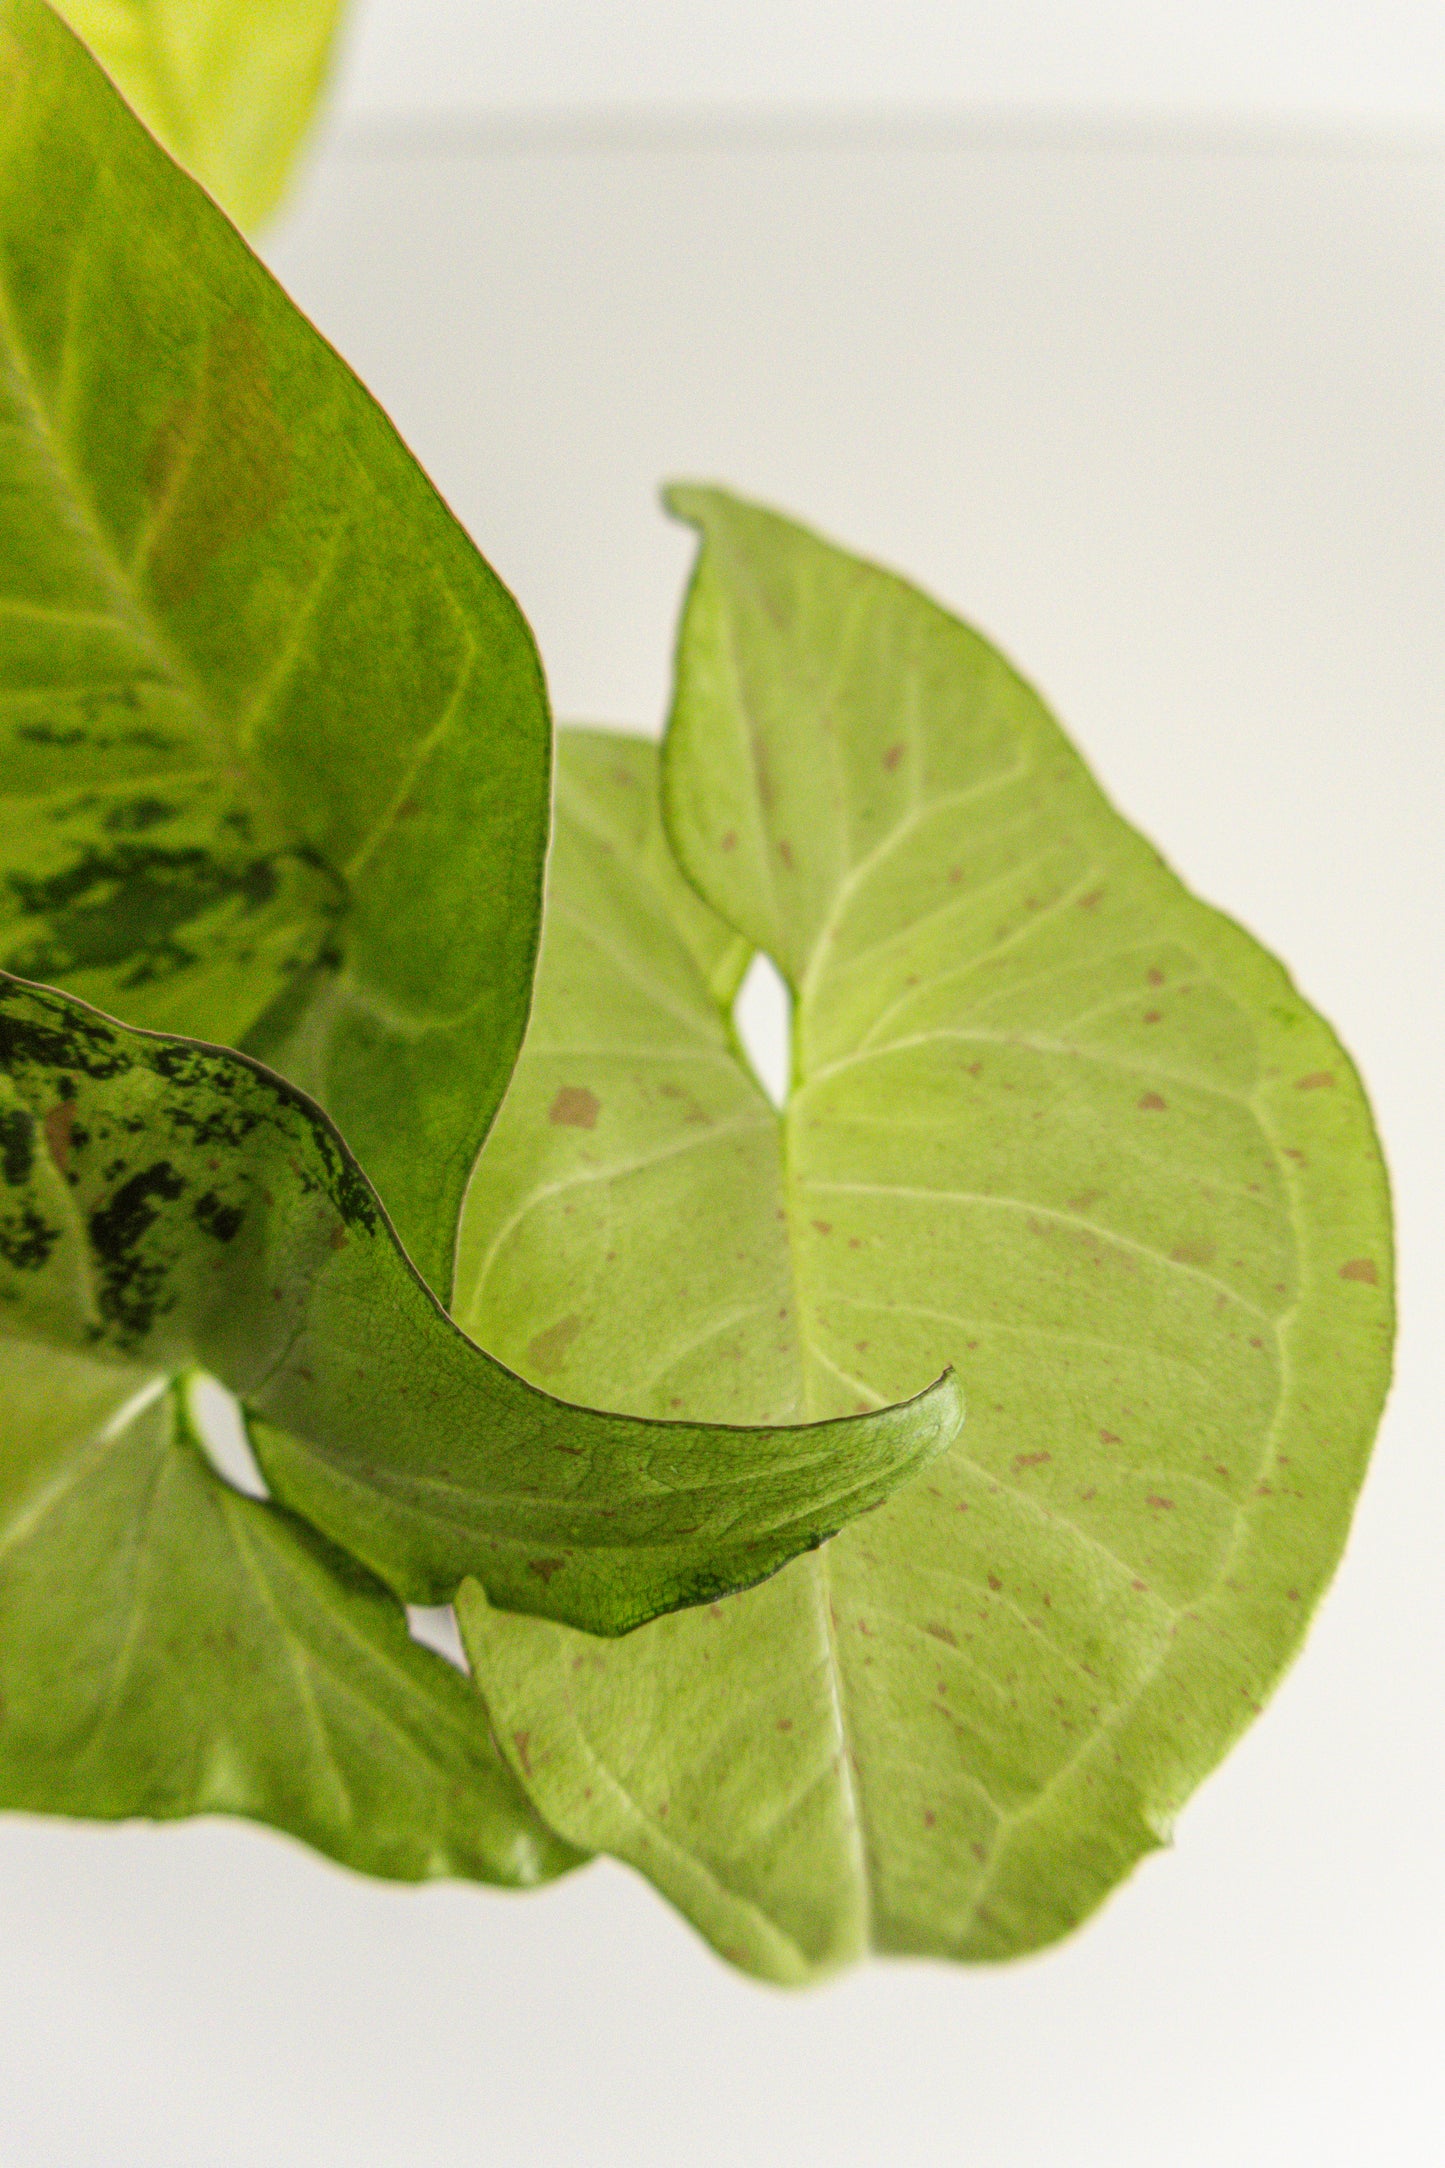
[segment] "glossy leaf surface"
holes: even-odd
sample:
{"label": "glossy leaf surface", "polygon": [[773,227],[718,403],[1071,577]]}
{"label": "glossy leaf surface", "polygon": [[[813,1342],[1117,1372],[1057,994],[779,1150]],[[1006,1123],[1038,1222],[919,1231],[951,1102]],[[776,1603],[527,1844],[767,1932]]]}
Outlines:
{"label": "glossy leaf surface", "polygon": [[[1105,802],[1034,694],[987,644],[907,585],[773,517],[710,492],[676,499],[706,537],[685,620],[664,785],[675,849],[718,916],[700,940],[698,902],[660,864],[655,755],[636,741],[581,737],[565,746],[543,958],[528,1043],[467,1202],[457,1314],[512,1363],[562,1390],[633,1410],[795,1420],[889,1400],[956,1363],[969,1417],[950,1453],[885,1508],[761,1588],[610,1644],[498,1613],[464,1589],[458,1613],[501,1740],[553,1826],[640,1866],[738,1964],[796,1981],[873,1949],[995,1960],[1064,1934],[1165,1834],[1178,1807],[1259,1707],[1293,1653],[1341,1546],[1389,1372],[1391,1240],[1385,1180],[1363,1093],[1337,1040],[1249,936],[1193,898]],[[730,1042],[726,1005],[753,944],[772,954],[794,988],[793,1093],[778,1120]],[[607,1323],[615,1290],[633,1324],[619,1335]]]}
{"label": "glossy leaf surface", "polygon": [[170,151],[244,228],[258,225],[275,206],[324,84],[340,9],[340,0],[57,0],[57,11],[87,43],[136,111]]}
{"label": "glossy leaf surface", "polygon": [[662,1610],[753,1582],[881,1499],[949,1442],[959,1420],[957,1388],[946,1378],[902,1409],[791,1432],[649,1422],[567,1405],[525,1383],[463,1336],[409,1264],[372,1189],[335,1129],[301,1092],[239,1054],[120,1027],[59,992],[0,980],[0,1335],[159,1369],[205,1368],[238,1394],[256,1419],[256,1445],[270,1488],[413,1602],[445,1602],[463,1574],[478,1573],[499,1602],[617,1633]]}
{"label": "glossy leaf surface", "polygon": [[0,0],[0,966],[63,986],[127,1021],[263,1052],[326,1103],[378,1184],[418,1269],[446,1297],[462,1190],[525,1028],[548,819],[549,718],[536,654],[520,614],[363,389],[203,195],[152,142],[84,51],[39,0]]}
{"label": "glossy leaf surface", "polygon": [[447,1662],[410,1640],[401,1606],[378,1582],[281,1510],[236,1493],[214,1474],[197,1443],[180,1392],[144,1374],[0,1343],[0,1807],[104,1818],[228,1812],[273,1823],[360,1870],[410,1881],[449,1874],[526,1886],[565,1870],[577,1857],[541,1824],[495,1748],[478,1699]]}

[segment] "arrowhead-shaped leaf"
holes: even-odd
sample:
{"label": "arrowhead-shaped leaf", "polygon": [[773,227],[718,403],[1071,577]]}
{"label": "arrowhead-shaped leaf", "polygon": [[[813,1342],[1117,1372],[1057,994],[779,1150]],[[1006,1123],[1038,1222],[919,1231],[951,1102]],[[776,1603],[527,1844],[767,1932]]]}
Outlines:
{"label": "arrowhead-shaped leaf", "polygon": [[[677,856],[718,916],[701,938],[702,907],[663,860],[654,754],[633,740],[580,736],[565,744],[543,957],[528,1043],[467,1203],[457,1315],[507,1359],[564,1391],[640,1412],[788,1419],[883,1403],[956,1363],[970,1416],[952,1451],[882,1511],[759,1589],[609,1644],[498,1612],[464,1589],[458,1613],[500,1736],[549,1823],[639,1866],[737,1963],[798,1980],[871,1949],[991,1959],[1030,1949],[1070,1929],[1150,1847],[1277,1682],[1339,1553],[1389,1374],[1391,1243],[1386,1183],[1364,1096],[1338,1041],[1254,941],[1190,895],[1103,799],[1034,694],[985,642],[904,583],[723,495],[689,490],[673,500],[706,538],[685,619],[662,785]],[[776,1119],[731,1042],[726,1003],[754,944],[773,955],[795,994],[793,1092]]]}
{"label": "arrowhead-shaped leaf", "polygon": [[400,1605],[378,1582],[281,1510],[235,1493],[212,1472],[195,1441],[181,1389],[130,1371],[0,1343],[0,1807],[106,1818],[227,1812],[267,1821],[368,1872],[412,1880],[451,1874],[525,1886],[564,1871],[578,1856],[542,1825],[496,1750],[479,1700],[447,1662],[411,1641]]}
{"label": "arrowhead-shaped leaf", "polygon": [[0,0],[0,967],[64,986],[125,1020],[261,1052],[324,1100],[377,1183],[418,1269],[446,1297],[463,1187],[522,1039],[534,960],[548,817],[550,723],[536,652],[520,614],[363,389],[206,198],[151,141],[74,38],[38,0]]}
{"label": "arrowhead-shaped leaf", "polygon": [[464,1336],[410,1266],[369,1183],[322,1111],[294,1087],[239,1054],[118,1026],[63,993],[0,977],[0,1334],[167,1371],[202,1366],[238,1394],[256,1419],[257,1449],[271,1489],[413,1602],[447,1601],[463,1574],[478,1574],[498,1602],[616,1634],[663,1610],[754,1582],[880,1500],[949,1442],[961,1418],[957,1390],[946,1378],[900,1409],[787,1432],[650,1421],[570,1406],[525,1383]]}
{"label": "arrowhead-shaped leaf", "polygon": [[86,42],[150,129],[242,226],[255,227],[275,208],[325,80],[342,0],[56,0],[57,11]]}

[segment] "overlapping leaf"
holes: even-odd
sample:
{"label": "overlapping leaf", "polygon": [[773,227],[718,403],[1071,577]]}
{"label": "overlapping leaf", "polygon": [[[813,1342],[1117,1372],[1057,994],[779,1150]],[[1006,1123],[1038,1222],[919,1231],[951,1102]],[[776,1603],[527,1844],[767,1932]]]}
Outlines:
{"label": "overlapping leaf", "polygon": [[577,1857],[541,1823],[493,1745],[480,1702],[448,1663],[410,1640],[401,1606],[378,1582],[285,1513],[227,1488],[197,1447],[180,1391],[139,1371],[50,1356],[0,1340],[6,1450],[0,1454],[0,1806],[99,1817],[232,1813],[267,1820],[361,1870],[407,1880],[451,1874],[526,1886],[565,1870]]}
{"label": "overlapping leaf", "polygon": [[259,224],[277,203],[326,78],[341,0],[56,0],[57,10],[83,38],[147,124],[173,154],[245,228]]}
{"label": "overlapping leaf", "polygon": [[522,617],[364,391],[199,190],[163,155],[42,0],[0,0],[0,966],[61,985],[128,1021],[260,1051],[302,1081],[333,1113],[379,1187],[417,1266],[445,1298],[464,1183],[522,1038],[534,958],[548,815],[549,718],[536,654]]}
{"label": "overlapping leaf", "polygon": [[374,1192],[332,1125],[298,1090],[238,1054],[121,1027],[57,991],[0,980],[0,1336],[170,1371],[199,1365],[239,1394],[256,1419],[259,1454],[271,1488],[413,1602],[445,1602],[464,1573],[478,1574],[498,1601],[615,1634],[662,1610],[757,1580],[877,1502],[947,1443],[958,1423],[957,1389],[947,1378],[898,1410],[790,1432],[651,1422],[569,1406],[524,1383],[458,1331],[402,1253]]}
{"label": "overlapping leaf", "polygon": [[[951,1452],[879,1513],[757,1590],[605,1644],[460,1597],[461,1623],[501,1739],[547,1819],[578,1844],[611,1850],[643,1869],[739,1964],[796,1980],[871,1949],[999,1959],[1064,1933],[1165,1833],[1178,1806],[1260,1705],[1294,1650],[1341,1545],[1389,1370],[1391,1250],[1386,1186],[1367,1108],[1347,1057],[1280,968],[1234,925],[1193,899],[1104,801],[1035,696],[985,643],[912,589],[771,516],[707,491],[675,499],[706,536],[686,615],[663,781],[673,844],[715,921],[664,864],[652,750],[625,740],[581,736],[565,746],[542,964],[528,1043],[467,1203],[457,1315],[508,1359],[559,1389],[629,1410],[788,1419],[880,1404],[956,1362],[970,1415]],[[725,1007],[753,944],[773,955],[795,992],[793,1091],[778,1120],[732,1045]]]}

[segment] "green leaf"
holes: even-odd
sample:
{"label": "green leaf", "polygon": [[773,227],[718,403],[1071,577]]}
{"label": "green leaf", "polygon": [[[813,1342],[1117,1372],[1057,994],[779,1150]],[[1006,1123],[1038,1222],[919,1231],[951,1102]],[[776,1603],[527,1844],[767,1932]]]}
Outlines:
{"label": "green leaf", "polygon": [[664,1610],[756,1581],[879,1501],[949,1442],[961,1418],[957,1390],[948,1378],[901,1409],[793,1432],[643,1421],[570,1406],[525,1383],[464,1337],[407,1261],[372,1187],[322,1111],[295,1088],[240,1054],[124,1028],[59,992],[0,979],[0,1335],[163,1370],[200,1367],[220,1378],[252,1411],[258,1455],[272,1491],[413,1602],[447,1601],[463,1574],[478,1573],[497,1601],[614,1634]]}
{"label": "green leaf", "polygon": [[47,1355],[0,1341],[0,1807],[108,1818],[226,1812],[269,1822],[366,1872],[411,1880],[450,1874],[525,1886],[564,1872],[578,1856],[542,1825],[496,1750],[479,1700],[447,1662],[411,1641],[401,1607],[375,1580],[285,1512],[232,1491],[205,1462],[179,1390],[139,1372]]}
{"label": "green leaf", "polygon": [[524,620],[371,400],[205,197],[152,143],[82,48],[38,0],[0,0],[0,967],[63,986],[129,1022],[247,1048],[282,1066],[329,1107],[378,1185],[417,1266],[445,1298],[464,1184],[521,1042],[534,963],[548,818],[550,724],[540,669]]}
{"label": "green leaf", "polygon": [[57,11],[87,43],[136,111],[167,148],[244,228],[256,227],[276,206],[328,75],[341,0],[56,0]]}
{"label": "green leaf", "polygon": [[[885,1508],[760,1589],[609,1644],[496,1612],[464,1589],[458,1612],[500,1738],[552,1826],[641,1867],[737,1963],[777,1979],[802,1979],[870,1949],[995,1960],[1064,1934],[1165,1834],[1178,1807],[1260,1706],[1292,1655],[1341,1547],[1389,1373],[1391,1243],[1386,1182],[1362,1089],[1334,1036],[1248,935],[1194,899],[1104,801],[1034,694],[987,644],[904,583],[715,492],[674,496],[706,538],[687,607],[663,777],[679,858],[716,913],[711,954],[738,935],[774,956],[795,993],[792,1097],[776,1121],[731,1045],[724,1011],[739,952],[713,987],[678,876],[660,877],[652,752],[616,738],[566,744],[535,1021],[465,1213],[458,1317],[522,1370],[620,1409],[792,1420],[893,1399],[954,1362],[970,1412],[954,1448]],[[585,1131],[558,1115],[586,1095],[596,1117]]]}

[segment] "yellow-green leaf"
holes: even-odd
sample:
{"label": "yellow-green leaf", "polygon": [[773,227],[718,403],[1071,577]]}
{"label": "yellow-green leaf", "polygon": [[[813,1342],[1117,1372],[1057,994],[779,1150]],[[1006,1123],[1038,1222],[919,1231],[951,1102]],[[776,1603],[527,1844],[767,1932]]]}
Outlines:
{"label": "yellow-green leaf", "polygon": [[[655,755],[637,742],[581,735],[565,743],[539,984],[528,1040],[465,1213],[458,1316],[521,1370],[618,1409],[783,1420],[883,1404],[955,1363],[970,1413],[951,1451],[879,1512],[757,1590],[608,1643],[500,1613],[464,1589],[458,1611],[499,1734],[547,1820],[581,1846],[611,1850],[645,1871],[729,1957],[775,1979],[802,1979],[871,1950],[1001,1959],[1066,1933],[1168,1830],[1178,1807],[1259,1708],[1294,1652],[1343,1542],[1388,1377],[1392,1322],[1388,1191],[1366,1101],[1347,1055],[1278,965],[1233,923],[1193,898],[1103,798],[1034,693],[987,643],[912,588],[778,518],[710,491],[674,495],[705,538],[685,617],[662,789],[680,866],[717,915],[699,939],[700,902],[663,862]],[[754,945],[773,956],[794,992],[792,1092],[776,1117],[731,1042],[726,1002]],[[596,1115],[584,1130],[557,1115],[585,1092]]]}
{"label": "yellow-green leaf", "polygon": [[275,208],[328,76],[342,0],[54,0],[58,11],[89,46],[121,91],[162,143],[243,227],[254,228]]}

